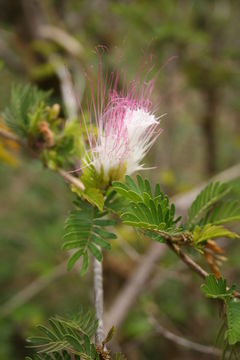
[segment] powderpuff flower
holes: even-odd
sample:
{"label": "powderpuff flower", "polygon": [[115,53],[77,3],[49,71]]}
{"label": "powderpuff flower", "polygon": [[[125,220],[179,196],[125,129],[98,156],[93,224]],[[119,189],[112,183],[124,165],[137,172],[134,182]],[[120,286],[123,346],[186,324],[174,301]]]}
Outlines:
{"label": "powderpuff flower", "polygon": [[88,109],[90,128],[89,127],[82,111],[83,122],[87,130],[88,149],[86,145],[86,155],[84,159],[85,166],[93,165],[97,172],[112,180],[118,180],[126,174],[129,175],[143,168],[142,160],[145,156],[162,130],[159,125],[159,118],[154,113],[150,99],[154,83],[154,81],[144,82],[138,78],[129,84],[126,89],[118,90],[119,82],[119,78],[118,74],[103,78],[101,63],[98,80],[98,87],[97,100],[94,96],[94,88],[93,81],[90,79],[91,95],[91,100],[88,104]]}

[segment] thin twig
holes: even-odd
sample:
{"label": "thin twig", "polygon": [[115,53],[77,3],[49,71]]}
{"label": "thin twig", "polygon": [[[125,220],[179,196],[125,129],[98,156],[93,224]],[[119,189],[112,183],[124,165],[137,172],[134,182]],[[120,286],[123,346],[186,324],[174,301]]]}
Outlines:
{"label": "thin twig", "polygon": [[24,146],[25,148],[26,145],[18,136],[5,130],[1,128],[0,129],[0,136],[5,139],[8,140],[10,140],[16,142],[22,146]]}
{"label": "thin twig", "polygon": [[103,306],[104,302],[103,285],[103,275],[102,262],[99,262],[94,256],[93,263],[93,269],[94,291],[94,300],[95,314],[96,318],[98,321],[98,327],[95,336],[95,341],[97,345],[101,345],[105,337],[103,321]]}
{"label": "thin twig", "polygon": [[66,181],[75,186],[79,189],[83,191],[85,188],[83,183],[77,178],[73,176],[66,171],[62,169],[57,169],[57,171]]}
{"label": "thin twig", "polygon": [[182,251],[180,247],[175,244],[170,241],[172,240],[166,240],[166,242],[170,249],[174,251],[177,256],[190,268],[200,276],[204,279],[208,276],[208,272],[207,272],[199,265],[195,262],[187,255]]}
{"label": "thin twig", "polygon": [[49,57],[49,60],[51,64],[52,64],[59,79],[60,83],[61,92],[66,111],[67,115],[70,119],[77,117],[78,113],[78,106],[75,94],[74,93],[74,86],[73,81],[71,77],[71,75],[66,65],[63,61],[59,55],[54,54]]}
{"label": "thin twig", "polygon": [[[166,241],[166,242],[170,249],[175,252],[175,253],[187,266],[201,277],[204,279],[210,274],[207,272],[198,264],[190,257],[186,254],[184,253],[180,247],[173,243],[169,240]],[[239,298],[240,298],[240,293],[236,291],[234,291],[233,294],[234,297]]]}
{"label": "thin twig", "polygon": [[177,335],[163,327],[154,317],[149,315],[148,317],[149,321],[153,326],[157,333],[164,337],[166,339],[182,347],[184,347],[190,350],[194,350],[194,351],[214,356],[216,356],[216,357],[221,355],[221,350],[213,347],[200,344],[187,339],[182,337],[182,336]]}
{"label": "thin twig", "polygon": [[[29,301],[54,281],[59,278],[67,274],[66,270],[68,261],[67,259],[54,267],[49,273],[41,276],[34,280],[24,288],[11,298],[7,300],[4,304],[0,305],[0,317],[6,317],[12,313],[16,309],[23,305]],[[82,266],[81,261],[76,264],[75,271],[79,274]],[[70,255],[72,253],[70,250]]]}
{"label": "thin twig", "polygon": [[45,25],[41,24],[38,29],[40,37],[54,41],[65,49],[72,55],[77,57],[81,57],[83,54],[83,48],[79,41],[64,30],[58,27],[50,25]]}
{"label": "thin twig", "polygon": [[9,300],[7,302],[0,306],[0,316],[3,317],[7,316],[17,308],[21,306],[26,303],[54,281],[61,276],[63,276],[66,272],[67,261],[65,261],[55,267],[49,274],[42,276],[38,278],[28,285]]}

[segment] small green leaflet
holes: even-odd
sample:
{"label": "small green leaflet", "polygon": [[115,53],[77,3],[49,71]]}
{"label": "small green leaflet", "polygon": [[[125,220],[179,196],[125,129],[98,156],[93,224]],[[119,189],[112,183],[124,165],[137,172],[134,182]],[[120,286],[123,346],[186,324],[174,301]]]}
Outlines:
{"label": "small green leaflet", "polygon": [[81,360],[79,355],[71,355],[66,351],[65,350],[60,352],[54,352],[50,354],[52,355],[45,354],[47,353],[41,354],[37,354],[32,356],[32,358],[28,357],[25,358],[25,360]]}
{"label": "small green leaflet", "polygon": [[193,241],[196,246],[200,245],[201,244],[210,239],[218,238],[222,237],[233,238],[240,238],[240,236],[237,234],[219,225],[214,225],[208,224],[203,227],[198,226],[196,226],[193,231]]}
{"label": "small green leaflet", "polygon": [[215,182],[217,183],[211,183],[206,186],[200,193],[193,202],[188,212],[188,217],[187,222],[188,228],[191,228],[198,223],[211,207],[215,204],[227,194],[230,192],[231,188],[229,184],[225,183]]}
{"label": "small green leaflet", "polygon": [[35,359],[41,359],[44,353],[44,358],[48,359],[48,354],[52,355],[49,359],[72,359],[72,357],[67,355],[74,354],[81,356],[73,358],[75,359],[98,360],[99,356],[96,351],[94,344],[91,343],[90,338],[95,334],[97,327],[97,321],[94,315],[89,311],[85,313],[81,310],[77,318],[70,320],[59,318],[53,318],[49,320],[50,327],[43,326],[39,326],[40,331],[42,332],[43,336],[33,337],[29,340],[34,344],[31,347],[37,350],[38,354]]}
{"label": "small green leaflet", "polygon": [[102,254],[100,248],[108,250],[112,247],[109,242],[110,239],[115,239],[116,235],[104,229],[109,226],[115,225],[116,221],[104,218],[105,213],[101,212],[95,207],[86,201],[78,199],[76,203],[77,209],[73,210],[66,221],[65,228],[64,239],[65,241],[62,248],[65,250],[70,250],[74,249],[75,251],[69,259],[67,268],[70,270],[81,256],[83,260],[81,274],[85,274],[88,268],[89,258],[89,251],[98,261],[102,261]]}
{"label": "small green leaflet", "polygon": [[72,191],[76,193],[79,197],[84,199],[88,201],[92,206],[96,206],[99,210],[99,211],[103,211],[104,203],[104,197],[101,191],[98,189],[94,187],[86,187],[84,191],[80,190],[80,189],[73,185],[71,187]]}
{"label": "small green leaflet", "polygon": [[102,179],[103,174],[101,172],[99,175],[94,166],[93,166],[89,164],[83,169],[81,179],[85,187],[85,191],[80,191],[78,188],[74,187],[71,189],[79,195],[79,197],[82,197],[92,204],[93,206],[97,206],[100,211],[103,211],[104,201],[103,191],[101,191]]}
{"label": "small green leaflet", "polygon": [[130,177],[126,175],[125,183],[115,181],[113,183],[113,187],[115,191],[128,201],[128,205],[124,206],[120,212],[122,221],[126,224],[148,230],[163,230],[165,231],[175,229],[176,225],[180,218],[174,220],[175,212],[174,204],[170,205],[168,197],[162,193],[158,184],[156,186],[153,194],[150,184],[148,180],[143,180],[141,176],[137,175],[137,183]]}
{"label": "small green leaflet", "polygon": [[31,132],[37,116],[44,118],[45,113],[44,112],[45,101],[49,98],[50,92],[44,92],[31,85],[16,85],[12,87],[11,94],[11,101],[9,106],[4,111],[2,115],[5,122],[8,126],[10,128],[20,136],[25,137]]}
{"label": "small green leaflet", "polygon": [[[85,314],[82,309],[81,309],[77,317],[71,320],[57,317],[50,319],[50,327],[43,326],[39,326],[40,331],[42,332],[43,336],[32,337],[30,340],[32,344],[31,347],[38,352],[31,358],[27,356],[26,360],[90,360],[110,359],[110,354],[108,350],[106,351],[104,356],[100,354],[101,349],[97,348],[91,340],[96,333],[98,323],[93,313],[88,310]],[[111,340],[114,333],[114,328],[112,327],[102,344],[102,346]],[[112,358],[118,360],[127,360],[123,354],[115,353]]]}
{"label": "small green leaflet", "polygon": [[206,297],[216,299],[224,299],[222,300],[228,299],[232,296],[235,286],[233,286],[229,289],[227,289],[226,280],[221,278],[217,279],[216,278],[213,274],[209,274],[206,278],[206,283],[201,286],[202,290]]}
{"label": "small green leaflet", "polygon": [[202,225],[209,223],[213,224],[214,225],[220,225],[240,220],[240,203],[237,199],[236,201],[232,200],[228,200],[224,202],[216,205],[205,217],[202,221],[201,224]]}
{"label": "small green leaflet", "polygon": [[121,215],[122,209],[129,205],[129,201],[118,194],[111,188],[107,191],[107,192],[104,205],[104,208],[109,211],[109,212],[114,214]]}
{"label": "small green leaflet", "polygon": [[206,277],[206,283],[201,286],[203,292],[207,298],[220,299],[224,301],[226,310],[226,319],[221,329],[222,330],[226,325],[227,329],[225,335],[225,341],[229,342],[227,343],[223,352],[222,359],[225,359],[226,352],[230,345],[234,345],[240,342],[240,300],[233,297],[234,295],[235,286],[230,287],[232,288],[227,288],[226,280],[221,278],[217,279],[212,273]]}
{"label": "small green leaflet", "polygon": [[240,300],[235,298],[233,299],[229,299],[226,304],[226,311],[227,317],[228,329],[226,333],[228,338],[229,344],[232,345],[237,344],[235,343],[240,342]]}

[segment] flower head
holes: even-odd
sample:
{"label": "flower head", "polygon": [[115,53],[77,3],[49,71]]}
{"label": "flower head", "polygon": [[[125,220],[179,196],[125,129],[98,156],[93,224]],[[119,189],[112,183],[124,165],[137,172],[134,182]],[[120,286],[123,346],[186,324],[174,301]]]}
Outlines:
{"label": "flower head", "polygon": [[[143,169],[142,160],[162,130],[159,126],[159,118],[157,118],[151,108],[150,96],[153,88],[153,81],[141,83],[138,78],[129,85],[126,90],[118,91],[118,75],[113,76],[109,79],[104,77],[100,66],[98,97],[96,102],[94,99],[93,84],[91,80],[91,88],[92,98],[89,105],[90,123],[90,131],[88,131],[88,137],[89,149],[84,160],[86,164],[92,164],[97,172],[102,173],[107,177],[114,172],[114,181],[119,176],[129,175],[138,170]],[[97,130],[92,130],[95,125]]]}

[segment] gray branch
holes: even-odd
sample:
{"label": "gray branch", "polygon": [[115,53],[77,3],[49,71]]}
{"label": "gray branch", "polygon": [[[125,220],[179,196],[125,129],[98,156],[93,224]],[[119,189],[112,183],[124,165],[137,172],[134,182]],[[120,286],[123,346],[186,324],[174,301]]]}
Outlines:
{"label": "gray branch", "polygon": [[150,323],[152,324],[156,332],[166,339],[182,347],[202,353],[210,355],[217,357],[221,356],[221,350],[218,349],[210,346],[200,344],[193,341],[187,339],[181,336],[177,335],[163,327],[153,316],[149,316],[148,318]]}
{"label": "gray branch", "polygon": [[99,262],[94,256],[93,263],[93,269],[94,291],[94,302],[95,314],[96,318],[98,321],[98,326],[95,337],[95,341],[97,345],[101,345],[105,337],[103,321],[103,309],[104,303],[103,282],[103,277],[102,262]]}
{"label": "gray branch", "polygon": [[13,312],[17,308],[28,302],[40,292],[54,281],[60,277],[66,274],[67,260],[54,268],[50,274],[43,276],[38,278],[23,289],[15,295],[0,307],[0,315],[3,317],[7,316]]}

